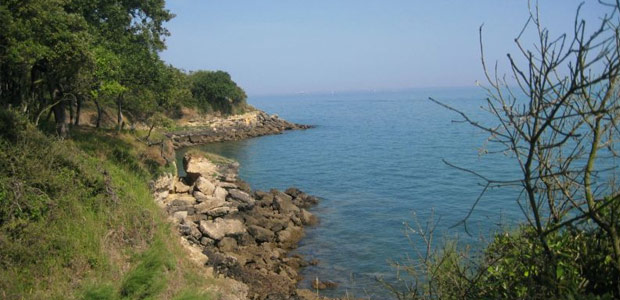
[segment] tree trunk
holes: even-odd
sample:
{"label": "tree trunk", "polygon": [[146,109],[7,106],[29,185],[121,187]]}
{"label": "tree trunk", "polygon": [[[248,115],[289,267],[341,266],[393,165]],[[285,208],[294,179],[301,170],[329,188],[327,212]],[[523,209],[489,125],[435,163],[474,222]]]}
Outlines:
{"label": "tree trunk", "polygon": [[96,128],[100,128],[101,125],[102,111],[101,107],[98,101],[98,100],[95,99],[94,102],[96,106],[97,110]]}
{"label": "tree trunk", "polygon": [[[56,126],[56,131],[59,137],[64,138],[67,136],[67,130],[68,132],[66,119],[67,117],[65,107],[65,101],[59,101],[52,109],[54,114]],[[56,99],[62,99],[63,95],[62,96],[62,91],[57,88],[52,92],[53,97],[53,101],[56,101]]]}
{"label": "tree trunk", "polygon": [[76,113],[74,125],[77,126],[81,125],[80,124],[80,119],[81,109],[83,98],[81,95],[78,95],[77,99],[76,108]]}
{"label": "tree trunk", "polygon": [[75,102],[73,98],[68,102],[69,106],[69,124],[70,126],[73,122],[74,118],[74,102]]}
{"label": "tree trunk", "polygon": [[119,133],[122,129],[123,125],[122,104],[122,95],[119,95],[117,98],[117,123]]}

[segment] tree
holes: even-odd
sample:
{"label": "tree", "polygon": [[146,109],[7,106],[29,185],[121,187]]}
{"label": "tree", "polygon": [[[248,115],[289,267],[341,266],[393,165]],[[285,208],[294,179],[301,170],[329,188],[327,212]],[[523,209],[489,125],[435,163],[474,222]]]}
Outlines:
{"label": "tree", "polygon": [[[618,187],[617,143],[620,133],[620,73],[620,0],[612,3],[599,2],[610,9],[593,28],[587,27],[577,10],[573,32],[554,38],[541,22],[537,5],[532,6],[530,18],[515,41],[521,56],[508,55],[512,78],[490,71],[485,60],[481,26],[480,39],[482,63],[488,82],[486,108],[497,124],[486,125],[474,120],[464,113],[435,99],[431,100],[461,116],[463,121],[490,134],[490,153],[507,154],[520,167],[519,178],[490,179],[474,170],[461,168],[451,163],[447,164],[476,176],[484,182],[484,188],[462,223],[467,231],[467,220],[488,189],[508,186],[519,187],[522,192],[518,201],[527,222],[514,232],[498,234],[476,260],[449,247],[429,258],[427,249],[422,272],[428,276],[425,289],[412,289],[405,297],[488,298],[579,298],[586,294],[620,298],[620,195]],[[534,34],[536,44],[529,49],[522,40],[529,32]],[[464,256],[472,259],[465,263]]]}
{"label": "tree", "polygon": [[192,83],[191,92],[199,107],[206,111],[213,110],[227,114],[231,114],[244,109],[246,104],[245,101],[247,97],[244,91],[233,81],[228,73],[221,71],[198,71],[190,74],[190,78]]}

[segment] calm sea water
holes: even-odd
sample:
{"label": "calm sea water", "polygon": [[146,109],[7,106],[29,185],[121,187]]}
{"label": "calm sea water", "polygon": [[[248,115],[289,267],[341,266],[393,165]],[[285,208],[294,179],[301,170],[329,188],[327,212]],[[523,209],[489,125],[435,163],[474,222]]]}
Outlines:
{"label": "calm sea water", "polygon": [[478,234],[487,235],[501,224],[509,224],[523,217],[515,200],[518,192],[510,189],[492,190],[481,200],[468,222],[474,237],[466,235],[462,226],[451,227],[465,217],[482,189],[481,182],[472,175],[447,166],[442,159],[479,172],[489,177],[499,179],[515,178],[518,174],[515,162],[507,157],[478,155],[488,135],[466,124],[453,122],[459,116],[427,100],[431,96],[468,113],[482,122],[492,123],[493,119],[481,109],[485,93],[477,88],[453,88],[449,89],[423,89],[395,92],[281,96],[249,98],[249,102],[258,108],[293,122],[316,125],[313,129],[235,142],[217,143],[200,147],[241,162],[240,176],[256,189],[285,188],[295,186],[322,199],[320,205],[311,211],[320,217],[320,225],[307,229],[307,234],[297,251],[306,257],[319,259],[319,265],[306,268],[301,287],[308,287],[315,278],[339,282],[339,289],[321,292],[326,295],[351,295],[381,299],[390,297],[376,282],[377,276],[393,281],[396,273],[389,261],[403,262],[407,257],[416,258],[412,247],[423,245],[419,239],[405,237],[405,223],[414,224],[415,217],[424,224],[434,212],[434,219],[439,221],[435,236],[438,242],[444,237],[458,237],[460,242],[477,244]]}

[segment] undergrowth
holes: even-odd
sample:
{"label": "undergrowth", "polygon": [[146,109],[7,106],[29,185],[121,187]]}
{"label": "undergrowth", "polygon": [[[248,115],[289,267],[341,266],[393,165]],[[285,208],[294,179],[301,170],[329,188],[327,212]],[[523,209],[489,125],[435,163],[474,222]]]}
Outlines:
{"label": "undergrowth", "polygon": [[213,283],[202,274],[203,270],[190,262],[162,211],[153,203],[148,186],[149,179],[163,172],[170,171],[173,167],[156,155],[161,151],[139,143],[130,135],[91,129],[73,130],[71,140],[59,140],[45,135],[13,111],[0,110],[0,299],[210,299],[209,295],[203,292]]}

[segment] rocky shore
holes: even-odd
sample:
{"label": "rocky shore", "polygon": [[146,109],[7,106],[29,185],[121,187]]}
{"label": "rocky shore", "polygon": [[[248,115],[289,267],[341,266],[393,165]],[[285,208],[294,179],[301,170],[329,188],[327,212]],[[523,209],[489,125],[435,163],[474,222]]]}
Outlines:
{"label": "rocky shore", "polygon": [[298,273],[299,269],[311,263],[296,255],[289,256],[289,251],[294,249],[304,234],[304,226],[316,224],[317,218],[306,209],[318,203],[318,199],[295,188],[290,188],[283,192],[273,189],[268,192],[251,190],[247,184],[237,177],[239,163],[227,161],[214,161],[203,154],[191,152],[185,155],[183,162],[187,177],[179,178],[170,174],[159,178],[152,186],[156,202],[167,212],[182,236],[185,244],[195,260],[211,269],[215,275],[230,278],[242,283],[235,298],[240,299],[318,299],[316,294],[308,290],[297,290],[296,285],[301,278]]}
{"label": "rocky shore", "polygon": [[266,135],[277,134],[281,133],[286,130],[307,129],[313,127],[308,125],[295,124],[279,118],[277,115],[271,115],[259,110],[248,112],[248,113],[221,118],[204,119],[186,124],[190,129],[183,131],[171,132],[166,135],[172,142],[175,148],[177,148],[214,142],[237,140]]}

